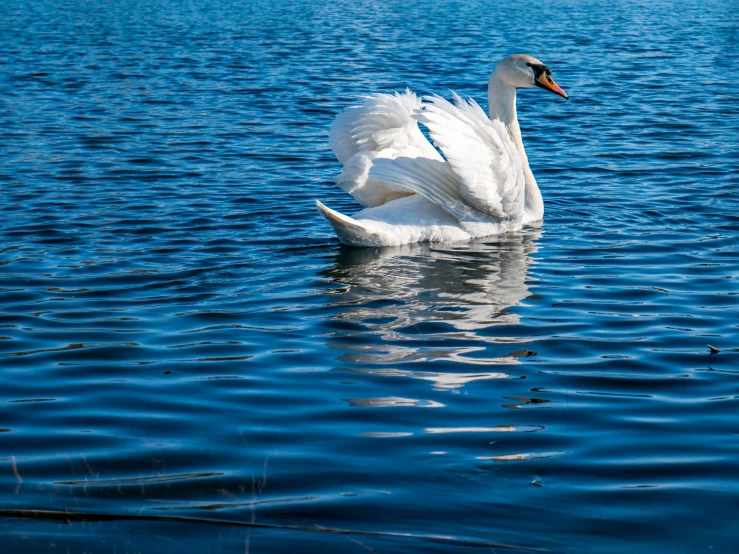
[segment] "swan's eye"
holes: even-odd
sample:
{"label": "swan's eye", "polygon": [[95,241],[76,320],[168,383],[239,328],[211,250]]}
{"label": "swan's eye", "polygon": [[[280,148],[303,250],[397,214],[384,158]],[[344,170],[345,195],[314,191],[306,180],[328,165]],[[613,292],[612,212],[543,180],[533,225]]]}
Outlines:
{"label": "swan's eye", "polygon": [[545,65],[541,64],[535,64],[527,61],[527,66],[532,68],[534,72],[535,79],[538,79],[541,75],[545,73],[547,74],[551,73]]}

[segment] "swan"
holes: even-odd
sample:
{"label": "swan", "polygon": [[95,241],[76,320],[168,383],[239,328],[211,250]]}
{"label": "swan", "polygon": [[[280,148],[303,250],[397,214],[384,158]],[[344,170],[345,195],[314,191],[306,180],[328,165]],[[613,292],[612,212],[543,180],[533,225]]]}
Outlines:
{"label": "swan", "polygon": [[[317,208],[333,227],[340,241],[346,245],[367,247],[394,246],[419,242],[443,242],[462,241],[521,229],[523,224],[541,220],[544,212],[543,200],[525,153],[516,112],[516,89],[536,86],[568,99],[568,95],[552,80],[550,68],[537,59],[524,53],[505,57],[496,65],[488,83],[489,118],[474,100],[466,101],[453,92],[453,104],[438,95],[420,98],[408,89],[403,93],[369,95],[360,106],[347,109],[336,117],[329,134],[330,147],[344,169],[333,181],[365,207],[351,218],[315,200]],[[417,124],[424,125],[438,150],[427,140]]]}

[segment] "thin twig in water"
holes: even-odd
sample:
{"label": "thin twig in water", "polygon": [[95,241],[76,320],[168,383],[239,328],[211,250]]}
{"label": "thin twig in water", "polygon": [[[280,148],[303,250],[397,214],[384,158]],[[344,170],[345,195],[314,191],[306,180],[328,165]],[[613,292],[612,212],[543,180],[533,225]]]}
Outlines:
{"label": "thin twig in water", "polygon": [[15,490],[15,494],[19,494],[21,486],[23,481],[19,473],[15,456],[11,456],[13,473],[17,479],[18,483]]}
{"label": "thin twig in water", "polygon": [[365,550],[373,554],[374,554],[374,550],[357,539],[355,539],[351,537],[347,537],[347,539],[356,544]]}

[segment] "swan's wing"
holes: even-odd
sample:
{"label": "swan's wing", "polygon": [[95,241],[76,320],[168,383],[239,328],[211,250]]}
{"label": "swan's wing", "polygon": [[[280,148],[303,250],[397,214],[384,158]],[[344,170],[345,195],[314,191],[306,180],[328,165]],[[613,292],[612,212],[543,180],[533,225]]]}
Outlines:
{"label": "swan's wing", "polygon": [[421,99],[409,90],[402,94],[376,94],[366,97],[361,105],[346,110],[337,116],[330,129],[329,138],[330,147],[342,165],[359,152],[379,152],[389,148],[413,157],[421,156],[440,159],[439,154],[422,134],[413,115],[422,107]]}
{"label": "swan's wing", "polygon": [[376,160],[382,158],[392,159],[401,156],[414,158],[421,157],[442,160],[441,156],[420,131],[414,116],[421,107],[421,101],[413,92],[407,91],[402,94],[377,94],[366,97],[361,105],[347,110],[340,114],[331,126],[329,140],[331,148],[343,167],[342,173],[334,180],[336,184],[350,193],[365,207],[375,207],[413,192],[371,177],[370,170]]}
{"label": "swan's wing", "polygon": [[508,219],[518,217],[523,212],[525,185],[521,156],[503,124],[498,120],[491,121],[475,101],[466,102],[454,93],[455,105],[438,96],[426,97],[430,104],[425,104],[423,110],[414,117],[426,126],[435,145],[440,148],[459,182],[459,196],[476,210],[498,219]]}
{"label": "swan's wing", "polygon": [[413,158],[400,157],[393,159],[376,159],[370,171],[370,178],[396,187],[403,190],[409,190],[420,194],[441,207],[460,221],[473,222],[490,221],[489,216],[478,211],[461,196],[460,189],[460,181],[448,162],[423,158]]}

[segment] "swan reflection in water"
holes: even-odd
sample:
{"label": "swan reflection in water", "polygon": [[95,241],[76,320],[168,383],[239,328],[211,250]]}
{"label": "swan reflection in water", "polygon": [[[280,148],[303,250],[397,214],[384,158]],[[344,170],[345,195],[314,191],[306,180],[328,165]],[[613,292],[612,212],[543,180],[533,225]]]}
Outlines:
{"label": "swan reflection in water", "polygon": [[[335,310],[329,321],[328,346],[342,351],[337,359],[343,365],[337,370],[430,380],[437,389],[456,389],[473,380],[511,377],[505,371],[460,373],[456,369],[468,370],[471,364],[504,366],[517,363],[517,358],[533,354],[519,345],[526,340],[513,337],[508,329],[504,336],[496,336],[495,327],[517,325],[521,316],[509,309],[530,296],[527,284],[527,275],[541,230],[530,227],[522,231],[489,238],[483,242],[447,245],[416,244],[383,249],[343,248],[337,253],[334,266],[322,274],[337,287],[329,293],[329,306]],[[412,365],[419,362],[432,362],[419,370]],[[399,369],[403,364],[411,369]]]}

